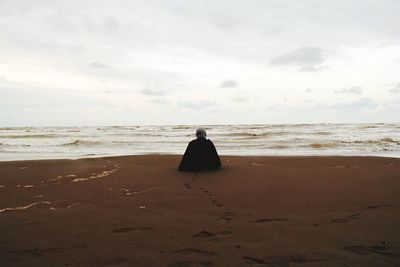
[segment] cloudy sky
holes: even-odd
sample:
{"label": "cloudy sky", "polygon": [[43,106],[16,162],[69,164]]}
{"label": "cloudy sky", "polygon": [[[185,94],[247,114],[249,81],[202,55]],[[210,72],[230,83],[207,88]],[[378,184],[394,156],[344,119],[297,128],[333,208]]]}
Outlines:
{"label": "cloudy sky", "polygon": [[217,124],[250,123],[376,122],[400,122],[400,0],[307,0],[177,1],[114,1],[0,0],[0,126],[55,125]]}

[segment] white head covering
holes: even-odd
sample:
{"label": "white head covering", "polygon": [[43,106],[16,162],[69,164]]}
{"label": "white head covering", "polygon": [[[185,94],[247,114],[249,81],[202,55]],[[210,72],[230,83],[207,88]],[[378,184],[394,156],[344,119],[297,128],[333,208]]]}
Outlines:
{"label": "white head covering", "polygon": [[202,138],[200,137],[206,138],[206,133],[205,129],[200,127],[200,129],[199,127],[196,131],[196,137],[198,138]]}

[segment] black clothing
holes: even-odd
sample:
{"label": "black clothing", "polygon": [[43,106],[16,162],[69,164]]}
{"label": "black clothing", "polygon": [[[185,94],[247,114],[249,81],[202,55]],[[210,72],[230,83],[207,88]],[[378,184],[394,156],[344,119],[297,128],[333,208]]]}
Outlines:
{"label": "black clothing", "polygon": [[179,171],[201,171],[212,170],[220,168],[221,164],[220,159],[214,145],[211,140],[205,138],[201,137],[190,141],[183,156],[179,166]]}

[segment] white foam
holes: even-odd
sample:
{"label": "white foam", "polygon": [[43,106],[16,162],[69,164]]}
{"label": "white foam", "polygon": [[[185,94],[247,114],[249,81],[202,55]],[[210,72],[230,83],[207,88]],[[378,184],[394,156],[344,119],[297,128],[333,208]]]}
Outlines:
{"label": "white foam", "polygon": [[25,210],[32,207],[40,204],[44,204],[48,205],[52,203],[49,202],[47,201],[39,201],[41,202],[36,202],[29,204],[25,206],[21,206],[8,208],[0,209],[0,213],[11,211],[16,211]]}
{"label": "white foam", "polygon": [[[318,124],[292,124],[236,125],[203,125],[221,155],[363,155],[391,156],[400,157],[400,123],[339,124],[322,123]],[[12,128],[13,139],[8,134],[0,131],[0,142],[2,146],[1,160],[72,158],[130,155],[157,154],[182,154],[190,140],[195,138],[194,133],[196,127],[191,125],[179,126],[165,126],[109,127],[30,127],[34,134],[27,136],[24,128]],[[21,171],[29,166],[20,166]],[[108,165],[109,161],[102,165]]]}
{"label": "white foam", "polygon": [[118,166],[114,169],[102,171],[101,173],[91,173],[93,174],[89,177],[84,177],[73,179],[72,182],[78,182],[85,181],[93,179],[96,179],[108,176],[113,173],[119,169],[119,165],[116,165]]}

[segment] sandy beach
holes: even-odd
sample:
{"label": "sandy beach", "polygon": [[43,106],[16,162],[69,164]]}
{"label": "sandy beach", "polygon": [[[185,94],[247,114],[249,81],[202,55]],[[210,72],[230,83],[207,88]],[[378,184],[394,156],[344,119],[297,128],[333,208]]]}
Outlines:
{"label": "sandy beach", "polygon": [[71,160],[49,160],[0,162],[0,266],[169,266],[173,267],[196,266],[400,266],[400,159],[372,157],[249,157],[221,156],[223,168],[218,171],[203,173],[179,173],[177,169],[181,156],[150,155]]}

